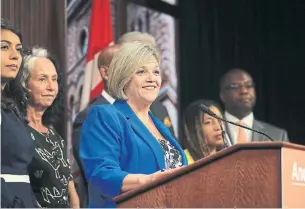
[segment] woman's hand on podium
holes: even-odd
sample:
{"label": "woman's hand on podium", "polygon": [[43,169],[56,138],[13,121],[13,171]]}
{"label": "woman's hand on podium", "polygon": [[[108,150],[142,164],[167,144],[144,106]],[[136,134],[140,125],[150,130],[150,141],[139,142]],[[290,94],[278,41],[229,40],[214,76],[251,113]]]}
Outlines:
{"label": "woman's hand on podium", "polygon": [[152,174],[148,175],[144,174],[128,174],[124,179],[122,185],[121,192],[125,192],[131,190],[140,186],[143,185],[147,184],[154,181],[158,179],[169,175],[173,173],[182,168],[183,167],[177,167],[179,168],[171,169],[161,170]]}
{"label": "woman's hand on podium", "polygon": [[148,174],[146,179],[143,180],[147,182],[145,184],[156,180],[163,177],[167,176],[177,171],[178,170],[179,170],[183,167],[177,167],[179,168],[169,169],[163,169],[159,171],[149,175]]}

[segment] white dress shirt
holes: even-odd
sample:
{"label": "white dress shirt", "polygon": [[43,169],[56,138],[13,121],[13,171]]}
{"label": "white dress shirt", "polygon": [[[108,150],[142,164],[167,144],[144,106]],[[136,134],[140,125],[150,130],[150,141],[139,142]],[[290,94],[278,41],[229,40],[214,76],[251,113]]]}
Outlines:
{"label": "white dress shirt", "polygon": [[[226,111],[225,112],[225,116],[226,120],[231,121],[237,123],[240,121],[242,121],[247,127],[252,128],[254,119],[254,116],[252,112],[247,116],[240,120]],[[228,123],[227,126],[229,130],[229,134],[234,145],[235,144],[237,143],[237,141],[239,127]],[[252,138],[252,131],[245,129],[247,137],[247,141],[250,142]]]}
{"label": "white dress shirt", "polygon": [[115,100],[112,96],[111,96],[104,90],[103,89],[101,95],[111,104],[113,104]]}

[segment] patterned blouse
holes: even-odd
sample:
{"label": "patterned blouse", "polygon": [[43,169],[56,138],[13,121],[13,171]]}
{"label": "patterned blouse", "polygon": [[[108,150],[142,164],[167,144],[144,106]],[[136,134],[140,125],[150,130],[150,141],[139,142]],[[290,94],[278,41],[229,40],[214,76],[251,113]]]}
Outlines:
{"label": "patterned blouse", "polygon": [[28,129],[32,138],[35,143],[35,149],[36,151],[33,159],[29,167],[29,170],[31,185],[38,202],[42,207],[55,208],[66,208],[70,207],[69,198],[68,187],[69,181],[73,180],[70,170],[70,166],[68,160],[64,141],[56,131],[50,128],[48,129],[48,133],[42,133],[37,131],[30,126],[28,126]]}
{"label": "patterned blouse", "polygon": [[173,169],[182,166],[182,157],[179,151],[167,140],[161,139],[162,140],[158,140],[164,152],[165,160],[165,168],[168,169]]}

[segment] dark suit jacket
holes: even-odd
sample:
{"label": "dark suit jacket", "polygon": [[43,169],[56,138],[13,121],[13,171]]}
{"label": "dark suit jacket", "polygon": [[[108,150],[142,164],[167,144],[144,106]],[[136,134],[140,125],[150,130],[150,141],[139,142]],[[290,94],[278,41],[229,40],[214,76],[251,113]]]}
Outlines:
{"label": "dark suit jacket", "polygon": [[99,96],[92,100],[87,108],[86,108],[78,114],[73,124],[72,140],[72,144],[74,157],[82,173],[82,168],[79,157],[79,142],[82,125],[91,107],[95,105],[105,104],[109,104],[109,102],[101,95],[99,95]]}
{"label": "dark suit jacket", "polygon": [[[271,137],[274,141],[282,141],[289,142],[289,140],[288,135],[286,130],[282,129],[272,125],[265,122],[259,121],[255,119],[254,118],[252,129],[262,132],[266,134]],[[252,132],[252,141],[271,141],[267,137],[261,134],[254,132]],[[230,138],[232,145],[233,143],[232,138],[226,123],[226,128],[228,135]]]}
{"label": "dark suit jacket", "polygon": [[88,185],[86,180],[84,177],[84,172],[83,167],[80,161],[79,154],[80,135],[83,123],[91,107],[95,105],[105,104],[109,104],[109,102],[101,95],[99,95],[99,96],[92,100],[88,106],[87,108],[86,108],[78,114],[73,124],[72,139],[72,145],[74,158],[79,168],[80,174],[80,178],[81,182],[77,186],[77,191],[79,196],[80,202],[80,206],[86,208],[88,205],[88,190],[87,192]]}
{"label": "dark suit jacket", "polygon": [[154,115],[156,117],[161,121],[168,127],[171,132],[174,137],[175,135],[173,128],[172,123],[169,116],[168,112],[166,108],[161,102],[162,101],[156,101],[151,105],[150,109],[151,111]]}
{"label": "dark suit jacket", "polygon": [[[275,126],[262,121],[254,120],[252,129],[253,128],[254,129],[265,133],[273,139],[273,140],[278,141],[282,141],[289,142],[289,140],[288,135],[286,130],[279,128]],[[261,134],[257,133],[254,132],[252,135],[252,141],[269,141],[271,140]]]}

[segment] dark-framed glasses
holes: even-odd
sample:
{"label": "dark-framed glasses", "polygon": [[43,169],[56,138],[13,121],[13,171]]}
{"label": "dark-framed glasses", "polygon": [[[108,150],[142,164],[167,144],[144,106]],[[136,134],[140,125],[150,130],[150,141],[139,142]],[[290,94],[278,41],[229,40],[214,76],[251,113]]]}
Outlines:
{"label": "dark-framed glasses", "polygon": [[229,90],[238,90],[242,88],[248,89],[248,90],[253,88],[255,87],[255,83],[252,81],[246,81],[242,83],[232,83],[226,86],[226,89]]}

